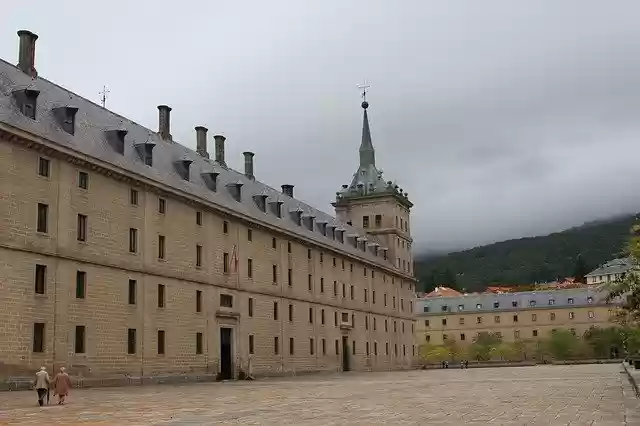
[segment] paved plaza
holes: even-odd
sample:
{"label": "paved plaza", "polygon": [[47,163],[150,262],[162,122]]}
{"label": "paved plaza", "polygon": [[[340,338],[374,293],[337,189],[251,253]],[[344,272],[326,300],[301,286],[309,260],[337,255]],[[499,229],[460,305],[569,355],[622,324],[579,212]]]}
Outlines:
{"label": "paved plaza", "polygon": [[632,421],[625,421],[625,412],[637,402],[631,395],[628,381],[618,364],[605,365],[557,366],[437,370],[388,373],[354,373],[326,376],[312,376],[283,379],[266,379],[250,382],[208,383],[175,386],[171,385],[73,390],[66,406],[37,407],[35,392],[0,392],[0,424],[15,425],[197,425],[220,424],[245,425],[456,425],[610,425],[639,424]]}

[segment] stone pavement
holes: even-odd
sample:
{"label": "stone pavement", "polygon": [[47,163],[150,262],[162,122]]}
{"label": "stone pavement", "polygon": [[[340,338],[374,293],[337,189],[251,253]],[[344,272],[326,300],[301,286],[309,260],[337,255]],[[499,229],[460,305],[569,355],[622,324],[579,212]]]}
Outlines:
{"label": "stone pavement", "polygon": [[383,424],[404,425],[621,425],[638,423],[625,421],[627,410],[637,410],[637,400],[627,392],[629,385],[620,365],[543,366],[460,370],[456,369],[383,373],[354,373],[326,376],[312,376],[284,379],[264,379],[259,381],[73,390],[67,405],[38,408],[34,391],[0,393],[0,425],[182,425],[230,424],[235,425],[373,425]]}

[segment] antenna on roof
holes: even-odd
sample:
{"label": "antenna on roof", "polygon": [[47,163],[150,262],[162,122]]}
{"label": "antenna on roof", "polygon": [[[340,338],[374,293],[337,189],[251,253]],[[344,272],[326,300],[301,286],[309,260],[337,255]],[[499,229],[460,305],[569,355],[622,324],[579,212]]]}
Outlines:
{"label": "antenna on roof", "polygon": [[101,103],[103,108],[107,107],[106,106],[106,102],[108,93],[110,93],[105,84],[105,86],[103,86],[103,90],[97,94],[103,95],[101,97]]}

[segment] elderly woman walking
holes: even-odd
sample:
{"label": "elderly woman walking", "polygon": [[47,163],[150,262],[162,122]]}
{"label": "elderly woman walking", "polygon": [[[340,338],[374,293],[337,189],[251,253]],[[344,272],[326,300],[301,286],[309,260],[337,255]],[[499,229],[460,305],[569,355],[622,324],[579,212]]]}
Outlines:
{"label": "elderly woman walking", "polygon": [[39,405],[42,406],[44,405],[44,399],[47,394],[49,387],[50,382],[50,378],[43,365],[36,374],[35,389],[37,390],[38,400]]}
{"label": "elderly woman walking", "polygon": [[65,372],[65,368],[61,367],[59,373],[55,376],[54,383],[55,394],[57,394],[59,400],[57,405],[63,405],[65,401],[65,398],[68,394],[69,390],[71,387],[71,381],[69,375]]}

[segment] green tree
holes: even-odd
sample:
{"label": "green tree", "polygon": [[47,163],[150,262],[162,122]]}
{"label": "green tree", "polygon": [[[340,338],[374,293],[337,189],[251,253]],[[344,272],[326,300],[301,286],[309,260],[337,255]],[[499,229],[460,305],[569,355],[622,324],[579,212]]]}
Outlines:
{"label": "green tree", "polygon": [[578,355],[579,355],[580,344],[579,339],[575,334],[567,330],[560,329],[552,331],[551,335],[547,342],[549,351],[555,359],[564,360],[569,359]]}
{"label": "green tree", "polygon": [[623,354],[624,350],[624,346],[625,334],[623,329],[619,327],[610,327],[606,328],[592,327],[583,335],[584,340],[592,351],[593,355],[599,358],[608,358],[615,354],[619,356]]}
{"label": "green tree", "polygon": [[502,341],[502,339],[500,335],[496,333],[484,332],[480,332],[475,336],[473,344],[469,347],[469,355],[478,360],[487,360],[491,359],[494,349],[499,346]]}
{"label": "green tree", "polygon": [[512,343],[502,342],[492,349],[493,358],[505,361],[513,361],[518,359],[518,355],[516,347]]}
{"label": "green tree", "polygon": [[582,283],[586,284],[586,280],[585,275],[589,273],[590,270],[580,252],[577,256],[573,272],[573,276],[576,282]]}
{"label": "green tree", "polygon": [[451,353],[448,348],[441,345],[422,345],[420,348],[420,353],[421,359],[431,363],[440,362],[447,360],[451,357]]}
{"label": "green tree", "polygon": [[640,325],[640,225],[636,223],[632,226],[630,236],[625,247],[624,251],[628,256],[632,267],[619,279],[605,286],[608,293],[607,299],[610,301],[620,298],[623,302],[622,307],[624,314],[617,317],[618,322],[623,324]]}

